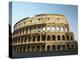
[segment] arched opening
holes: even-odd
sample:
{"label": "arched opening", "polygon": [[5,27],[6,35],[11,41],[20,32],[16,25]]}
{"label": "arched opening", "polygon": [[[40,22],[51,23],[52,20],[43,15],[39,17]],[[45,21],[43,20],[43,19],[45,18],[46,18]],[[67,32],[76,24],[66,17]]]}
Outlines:
{"label": "arched opening", "polygon": [[67,49],[70,49],[70,47],[71,46],[67,45]]}
{"label": "arched opening", "polygon": [[42,51],[45,51],[45,46],[42,46],[41,50],[42,48]]}
{"label": "arched opening", "polygon": [[58,45],[57,48],[57,50],[61,50],[61,45]]}
{"label": "arched opening", "polygon": [[59,36],[58,34],[57,39],[60,40],[60,35]]}
{"label": "arched opening", "polygon": [[66,46],[65,45],[62,46],[63,48],[64,51],[66,48]]}
{"label": "arched opening", "polygon": [[65,32],[67,32],[67,28],[65,28]]}
{"label": "arched opening", "polygon": [[60,29],[62,33],[64,30],[64,29],[61,25]]}
{"label": "arched opening", "polygon": [[55,27],[52,27],[52,31],[55,31]]}
{"label": "arched opening", "polygon": [[69,40],[69,36],[67,34],[67,40]]}
{"label": "arched opening", "polygon": [[56,50],[56,46],[54,45],[52,45],[52,51],[55,51]]}
{"label": "arched opening", "polygon": [[47,30],[50,31],[50,27],[47,27]]}
{"label": "arched opening", "polygon": [[65,40],[65,36],[63,34],[62,36],[62,40]]}
{"label": "arched opening", "polygon": [[21,54],[23,51],[23,46],[21,46]]}
{"label": "arched opening", "polygon": [[35,36],[33,36],[33,41],[35,41]]}
{"label": "arched opening", "polygon": [[48,45],[47,47],[47,51],[50,51],[50,46]]}
{"label": "arched opening", "polygon": [[36,51],[40,51],[40,46],[37,46],[36,49]]}
{"label": "arched opening", "polygon": [[40,41],[40,35],[37,35],[37,41]]}
{"label": "arched opening", "polygon": [[41,32],[41,27],[38,27],[38,32]]}
{"label": "arched opening", "polygon": [[56,27],[56,31],[59,31],[59,27],[57,25]]}
{"label": "arched opening", "polygon": [[74,47],[74,45],[71,45],[72,50]]}
{"label": "arched opening", "polygon": [[55,35],[52,35],[52,40],[56,40],[56,39]]}
{"label": "arched opening", "polygon": [[50,40],[50,36],[48,34],[47,39],[49,42]]}
{"label": "arched opening", "polygon": [[73,40],[73,37],[71,35],[71,40]]}
{"label": "arched opening", "polygon": [[33,45],[31,50],[34,52],[35,51],[35,47]]}
{"label": "arched opening", "polygon": [[27,47],[27,52],[30,52],[30,46]]}
{"label": "arched opening", "polygon": [[45,35],[42,35],[42,41],[45,41]]}
{"label": "arched opening", "polygon": [[43,31],[45,31],[45,27],[43,27]]}

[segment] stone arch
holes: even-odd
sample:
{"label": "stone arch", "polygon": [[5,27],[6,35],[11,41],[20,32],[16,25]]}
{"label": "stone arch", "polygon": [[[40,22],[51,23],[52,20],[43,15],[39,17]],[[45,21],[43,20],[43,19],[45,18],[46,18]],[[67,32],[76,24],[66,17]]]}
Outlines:
{"label": "stone arch", "polygon": [[66,48],[66,46],[64,45],[62,45],[63,50],[67,49]]}
{"label": "stone arch", "polygon": [[30,46],[27,46],[27,52],[30,52]]}
{"label": "stone arch", "polygon": [[49,41],[50,41],[51,38],[49,34],[47,37],[48,42]]}
{"label": "stone arch", "polygon": [[45,35],[42,35],[42,41],[45,41]]}
{"label": "stone arch", "polygon": [[33,41],[35,41],[35,36],[33,36]]}
{"label": "stone arch", "polygon": [[67,40],[69,40],[69,35],[67,35]]}
{"label": "stone arch", "polygon": [[60,28],[61,32],[63,32],[64,31],[64,27],[62,25]]}
{"label": "stone arch", "polygon": [[52,30],[53,31],[55,31],[55,27],[53,25]]}
{"label": "stone arch", "polygon": [[63,34],[62,36],[62,40],[65,40],[65,36]]}
{"label": "stone arch", "polygon": [[35,50],[35,46],[31,46],[33,47],[31,49],[33,53]]}
{"label": "stone arch", "polygon": [[71,46],[72,50],[74,47],[73,43]]}
{"label": "stone arch", "polygon": [[40,51],[40,46],[38,46],[40,45],[36,46],[36,51]]}
{"label": "stone arch", "polygon": [[36,28],[38,29],[38,32],[41,32],[41,27]]}
{"label": "stone arch", "polygon": [[56,50],[56,46],[54,45],[52,45],[52,51],[55,51]]}
{"label": "stone arch", "polygon": [[61,50],[61,45],[57,45],[57,50]]}
{"label": "stone arch", "polygon": [[73,40],[73,36],[71,36],[70,40]]}
{"label": "stone arch", "polygon": [[60,35],[58,35],[57,38],[57,40],[60,40]]}
{"label": "stone arch", "polygon": [[43,45],[41,49],[43,51],[45,51],[45,45]]}
{"label": "stone arch", "polygon": [[21,36],[21,43],[23,43],[23,36]]}
{"label": "stone arch", "polygon": [[67,32],[67,28],[65,26],[65,32]]}
{"label": "stone arch", "polygon": [[70,45],[67,45],[67,49],[70,49]]}
{"label": "stone arch", "polygon": [[37,35],[37,41],[40,41],[40,35]]}
{"label": "stone arch", "polygon": [[56,40],[56,36],[54,35],[52,35],[52,40]]}
{"label": "stone arch", "polygon": [[59,31],[60,30],[59,26],[56,26],[56,31]]}
{"label": "stone arch", "polygon": [[50,31],[50,27],[48,25],[47,30]]}
{"label": "stone arch", "polygon": [[47,47],[47,51],[50,51],[50,46],[48,45]]}
{"label": "stone arch", "polygon": [[45,31],[45,27],[43,27],[43,31]]}

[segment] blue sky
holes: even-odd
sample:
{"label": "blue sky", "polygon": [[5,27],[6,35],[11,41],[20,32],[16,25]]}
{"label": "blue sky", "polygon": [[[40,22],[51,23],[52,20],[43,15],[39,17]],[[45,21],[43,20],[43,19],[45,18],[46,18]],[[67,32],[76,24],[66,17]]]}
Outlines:
{"label": "blue sky", "polygon": [[[25,18],[26,17],[31,17],[37,14],[64,14],[69,24],[69,26],[71,31],[74,32],[75,39],[78,40],[77,35],[78,37],[78,6],[76,5],[67,5],[55,4],[51,4],[47,3],[49,4],[45,3],[38,3],[24,2],[12,2],[12,27],[13,29],[14,24],[21,19]],[[12,31],[13,31],[13,30],[12,29]]]}

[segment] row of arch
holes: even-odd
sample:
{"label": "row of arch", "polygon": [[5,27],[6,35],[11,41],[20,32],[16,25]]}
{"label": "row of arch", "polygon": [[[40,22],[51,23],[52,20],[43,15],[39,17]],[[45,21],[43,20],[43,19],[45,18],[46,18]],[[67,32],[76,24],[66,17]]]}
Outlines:
{"label": "row of arch", "polygon": [[48,32],[46,31],[51,32],[67,32],[68,30],[68,28],[67,27],[59,26],[50,26],[46,27],[42,27],[30,28],[22,28],[18,30],[13,33],[14,36],[17,36],[29,33],[41,32],[45,32],[43,31]]}
{"label": "row of arch", "polygon": [[44,35],[37,35],[31,36],[33,35],[28,35],[26,36],[27,35],[19,37],[13,39],[13,43],[21,43],[26,42],[30,42],[34,41],[32,42],[39,41],[54,41],[56,40],[59,41],[57,40],[62,41],[68,40],[66,41],[74,40],[74,37],[71,35],[56,35],[58,36],[54,35],[46,35],[48,36]]}
{"label": "row of arch", "polygon": [[46,45],[39,46],[41,45],[33,46],[35,45],[31,46],[17,46],[14,48],[16,52],[32,52],[45,51],[59,51],[63,50],[76,49],[77,48],[76,45],[60,45],[54,46],[56,45],[49,46],[51,45],[45,46]]}

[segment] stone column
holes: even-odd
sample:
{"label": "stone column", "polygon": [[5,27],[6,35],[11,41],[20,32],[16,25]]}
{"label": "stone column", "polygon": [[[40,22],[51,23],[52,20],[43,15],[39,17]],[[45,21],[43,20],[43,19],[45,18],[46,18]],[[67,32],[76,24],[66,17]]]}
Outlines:
{"label": "stone column", "polygon": [[47,51],[47,43],[45,46],[45,51]]}
{"label": "stone column", "polygon": [[50,51],[52,51],[52,45],[50,45]]}
{"label": "stone column", "polygon": [[56,47],[56,52],[57,50],[57,45],[55,45]]}

